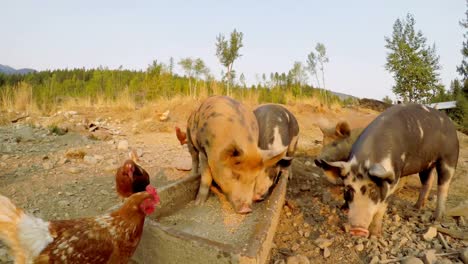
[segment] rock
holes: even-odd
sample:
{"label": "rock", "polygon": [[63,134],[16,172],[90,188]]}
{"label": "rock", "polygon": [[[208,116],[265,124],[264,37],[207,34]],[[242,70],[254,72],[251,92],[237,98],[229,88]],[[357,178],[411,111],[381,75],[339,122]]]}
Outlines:
{"label": "rock", "polygon": [[393,222],[398,223],[399,223],[401,219],[400,216],[396,214],[396,215],[393,216]]}
{"label": "rock", "polygon": [[122,140],[118,142],[118,144],[117,149],[122,150],[128,150],[129,144],[127,140]]}
{"label": "rock", "polygon": [[287,258],[286,263],[287,264],[308,264],[310,263],[309,259],[305,256],[301,255],[295,255],[297,256],[292,256]]}
{"label": "rock", "polygon": [[463,262],[464,264],[468,264],[468,248],[463,248],[465,249],[460,250],[460,258]]}
{"label": "rock", "polygon": [[101,190],[100,193],[103,195],[109,195],[109,192],[105,190]]}
{"label": "rock", "polygon": [[103,169],[107,172],[115,173],[118,170],[119,166],[117,165],[109,165],[107,166]]}
{"label": "rock", "polygon": [[105,158],[101,155],[94,155],[94,158],[99,161],[101,161]]}
{"label": "rock", "polygon": [[310,166],[313,164],[309,161],[306,161],[305,164],[305,166]]}
{"label": "rock", "polygon": [[327,191],[325,190],[322,195],[322,202],[326,204],[328,204],[331,200],[331,194]]}
{"label": "rock", "polygon": [[89,164],[95,164],[97,163],[97,159],[94,157],[89,155],[85,155],[83,159],[84,161],[85,162]]}
{"label": "rock", "polygon": [[329,239],[319,238],[315,240],[314,243],[316,245],[321,249],[324,249],[332,245],[333,241]]}
{"label": "rock", "polygon": [[401,261],[403,262],[400,263],[405,264],[423,264],[424,262],[420,259],[416,257],[410,256],[412,257],[409,257]]}
{"label": "rock", "polygon": [[436,264],[451,264],[453,263],[450,259],[446,258],[442,258],[438,260],[437,259]]}
{"label": "rock", "polygon": [[437,236],[437,231],[436,227],[432,226],[431,226],[426,232],[423,236],[424,240],[426,241],[430,241]]}
{"label": "rock", "polygon": [[308,231],[304,232],[304,236],[305,238],[309,238],[310,237],[310,233],[311,232]]}
{"label": "rock", "polygon": [[70,162],[71,161],[67,158],[63,157],[59,159],[58,164],[61,165],[65,164],[66,163]]}
{"label": "rock", "polygon": [[285,264],[286,262],[282,259],[278,260],[277,260],[273,263],[276,264]]}
{"label": "rock", "polygon": [[407,243],[408,242],[408,238],[404,237],[400,240],[399,245],[399,247],[401,247]]}
{"label": "rock", "polygon": [[423,259],[424,264],[435,264],[435,263],[437,260],[436,251],[434,250],[428,250],[424,252]]}
{"label": "rock", "polygon": [[48,161],[49,162],[45,162],[43,163],[43,167],[45,170],[49,170],[53,168],[53,166],[52,162]]}
{"label": "rock", "polygon": [[369,263],[370,264],[378,264],[379,262],[380,261],[378,256],[373,256]]}
{"label": "rock", "polygon": [[79,168],[75,167],[71,167],[67,169],[69,170],[68,171],[71,173],[76,174],[80,172],[81,170]]}
{"label": "rock", "polygon": [[177,170],[186,171],[190,171],[192,167],[192,161],[191,157],[184,156],[186,157],[176,157],[172,163],[172,167],[176,168]]}
{"label": "rock", "polygon": [[170,110],[168,110],[166,111],[159,116],[160,121],[167,121],[169,118]]}
{"label": "rock", "polygon": [[364,250],[364,245],[362,244],[358,244],[354,247],[355,249],[355,250],[359,251],[359,252],[363,250]]}
{"label": "rock", "polygon": [[69,206],[70,204],[71,203],[67,200],[61,200],[57,202],[58,205],[62,207]]}
{"label": "rock", "polygon": [[310,185],[306,184],[302,184],[304,185],[301,185],[300,190],[303,191],[309,191],[310,189]]}

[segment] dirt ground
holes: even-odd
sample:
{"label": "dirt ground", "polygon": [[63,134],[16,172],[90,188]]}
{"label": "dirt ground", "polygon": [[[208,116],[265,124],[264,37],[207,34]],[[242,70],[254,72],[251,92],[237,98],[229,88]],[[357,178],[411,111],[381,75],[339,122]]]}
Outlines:
{"label": "dirt ground", "polygon": [[[179,144],[173,131],[175,125],[185,128],[186,120],[194,104],[155,107],[142,118],[142,109],[131,111],[119,111],[104,109],[68,109],[50,116],[31,116],[15,123],[0,126],[0,193],[12,199],[18,206],[35,215],[47,219],[64,219],[99,215],[119,202],[114,187],[114,174],[117,168],[128,156],[129,148],[135,149],[140,156],[141,163],[153,177],[163,170],[168,179],[152,179],[153,185],[160,186],[189,175],[189,171],[179,171],[176,167],[185,166],[190,159],[187,149]],[[384,224],[384,237],[379,239],[355,239],[346,234],[346,218],[339,208],[342,203],[341,189],[328,183],[324,178],[320,169],[313,164],[314,157],[320,152],[322,135],[316,123],[325,122],[332,124],[338,120],[348,120],[352,127],[361,127],[369,123],[378,113],[372,110],[352,108],[325,110],[306,103],[286,106],[296,115],[300,125],[300,137],[296,159],[293,163],[293,176],[288,185],[287,200],[282,212],[271,255],[271,263],[302,263],[292,260],[298,256],[305,257],[312,263],[367,263],[373,261],[415,256],[421,257],[430,249],[435,249],[437,253],[449,253],[468,246],[468,242],[445,235],[425,242],[423,235],[431,224],[429,218],[435,206],[435,187],[431,193],[431,200],[422,212],[416,212],[412,205],[416,201],[419,190],[419,179],[415,176],[407,177],[406,184],[400,188],[391,200]],[[449,192],[447,207],[452,208],[466,201],[468,197],[468,137],[459,133],[461,149],[457,171]],[[467,225],[448,217],[442,223],[443,227],[467,233]],[[461,263],[455,254],[437,258],[448,263]],[[0,246],[0,263],[10,262],[5,249]],[[168,121],[159,121],[159,115],[168,109],[171,110]],[[12,119],[23,113],[0,113]],[[99,128],[93,132],[89,132],[90,123]],[[60,130],[66,128],[69,132],[62,135]],[[51,125],[57,126],[51,133]]]}

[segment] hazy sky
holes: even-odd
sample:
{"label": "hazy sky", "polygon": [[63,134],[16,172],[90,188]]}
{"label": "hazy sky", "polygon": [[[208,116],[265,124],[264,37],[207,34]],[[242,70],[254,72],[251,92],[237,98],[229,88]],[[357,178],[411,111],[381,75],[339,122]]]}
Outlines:
{"label": "hazy sky", "polygon": [[215,40],[219,32],[227,35],[235,28],[244,33],[244,46],[241,50],[242,57],[233,65],[238,74],[244,73],[249,83],[254,82],[262,73],[287,72],[297,60],[305,63],[307,55],[319,41],[325,44],[330,60],[326,68],[326,88],[358,96],[380,99],[387,94],[393,98],[391,90],[393,79],[384,68],[386,53],[384,36],[391,36],[394,20],[405,17],[408,12],[414,15],[417,29],[421,30],[430,43],[435,43],[441,66],[441,81],[447,88],[452,79],[457,78],[456,67],[462,59],[460,52],[464,32],[458,22],[464,18],[467,3],[463,0],[396,0],[378,1],[374,0],[336,1],[177,1],[42,1],[0,0],[0,63],[17,68],[31,67],[38,70],[64,68],[105,66],[115,68],[145,69],[154,59],[167,63],[172,55],[176,62],[181,58],[189,56],[202,58],[215,76],[219,77],[222,67],[215,55]]}

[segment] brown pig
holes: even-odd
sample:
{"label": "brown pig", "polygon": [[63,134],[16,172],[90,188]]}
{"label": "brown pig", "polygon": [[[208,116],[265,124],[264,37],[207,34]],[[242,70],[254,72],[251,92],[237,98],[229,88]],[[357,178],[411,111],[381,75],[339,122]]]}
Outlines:
{"label": "brown pig", "polygon": [[259,132],[257,121],[252,111],[239,102],[229,97],[223,96],[212,96],[202,102],[199,108],[192,113],[188,120],[187,127],[187,143],[192,159],[192,174],[196,175],[201,170],[201,182],[195,204],[201,204],[207,199],[212,180],[220,187],[238,213],[251,213],[251,206],[254,192],[254,188],[257,177],[263,169],[277,163],[281,158],[286,149],[277,151],[263,151],[257,147]]}

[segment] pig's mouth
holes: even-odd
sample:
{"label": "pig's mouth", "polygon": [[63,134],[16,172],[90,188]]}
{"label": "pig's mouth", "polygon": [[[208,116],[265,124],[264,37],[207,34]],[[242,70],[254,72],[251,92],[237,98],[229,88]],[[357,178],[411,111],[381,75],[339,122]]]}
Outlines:
{"label": "pig's mouth", "polygon": [[361,227],[351,227],[350,231],[351,235],[356,236],[364,237],[368,237],[369,233],[370,232],[366,229]]}

